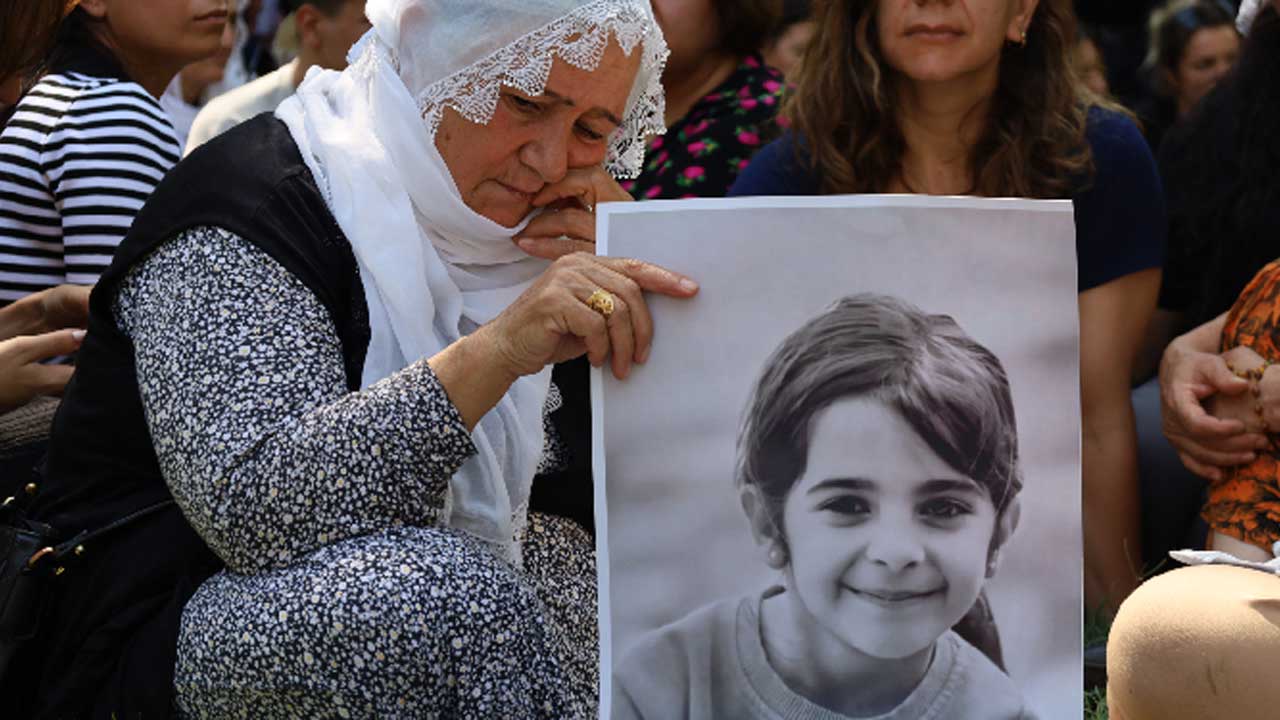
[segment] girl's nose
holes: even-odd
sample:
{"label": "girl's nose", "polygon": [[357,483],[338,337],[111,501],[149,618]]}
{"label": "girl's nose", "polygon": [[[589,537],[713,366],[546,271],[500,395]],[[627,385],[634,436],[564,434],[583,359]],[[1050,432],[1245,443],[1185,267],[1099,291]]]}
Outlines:
{"label": "girl's nose", "polygon": [[924,547],[911,533],[900,529],[880,533],[868,544],[865,554],[868,560],[893,572],[898,572],[920,564],[924,559]]}

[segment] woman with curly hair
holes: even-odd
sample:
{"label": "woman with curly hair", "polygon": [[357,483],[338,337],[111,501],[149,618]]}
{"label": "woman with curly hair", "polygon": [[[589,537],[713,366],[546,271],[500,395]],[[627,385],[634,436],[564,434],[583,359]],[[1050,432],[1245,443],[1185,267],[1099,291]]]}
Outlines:
{"label": "woman with curly hair", "polygon": [[1165,234],[1164,206],[1154,162],[1140,132],[1127,115],[1086,89],[1071,65],[1076,23],[1069,0],[971,0],[966,3],[923,0],[824,0],[814,5],[819,28],[799,75],[797,92],[783,111],[793,130],[760,153],[731,191],[733,195],[884,193],[1069,198],[1075,201],[1080,290],[1086,601],[1093,606],[1118,604],[1136,585],[1140,546],[1135,434],[1128,379],[1136,345],[1154,306]]}

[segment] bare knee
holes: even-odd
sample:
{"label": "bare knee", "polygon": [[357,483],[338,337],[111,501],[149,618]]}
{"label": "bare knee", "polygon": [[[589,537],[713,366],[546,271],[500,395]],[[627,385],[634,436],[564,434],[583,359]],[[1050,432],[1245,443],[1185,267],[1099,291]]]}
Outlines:
{"label": "bare knee", "polygon": [[1114,720],[1250,717],[1248,710],[1260,701],[1258,682],[1271,686],[1260,673],[1280,659],[1280,610],[1273,616],[1265,608],[1267,596],[1280,599],[1280,579],[1255,571],[1223,566],[1181,568],[1149,580],[1127,599],[1118,612],[1108,643],[1108,700]]}

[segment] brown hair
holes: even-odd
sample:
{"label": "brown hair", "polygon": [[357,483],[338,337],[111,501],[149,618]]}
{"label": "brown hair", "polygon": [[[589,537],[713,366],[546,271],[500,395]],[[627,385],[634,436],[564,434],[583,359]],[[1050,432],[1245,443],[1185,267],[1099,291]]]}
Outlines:
{"label": "brown hair", "polygon": [[1176,90],[1172,82],[1192,37],[1201,30],[1225,26],[1235,30],[1235,17],[1232,11],[1216,0],[1174,0],[1153,11],[1149,19],[1148,36],[1149,49],[1141,69],[1149,75],[1152,83],[1159,93],[1168,96],[1174,95]]}
{"label": "brown hair", "polygon": [[0,80],[19,74],[27,75],[42,65],[52,47],[66,7],[66,0],[0,0],[0,14],[5,18],[0,27]]}
{"label": "brown hair", "polygon": [[[1028,28],[1024,46],[1007,45],[1003,51],[998,88],[993,97],[987,126],[972,150],[970,159],[976,195],[1064,199],[1093,175],[1092,155],[1085,137],[1088,107],[1095,104],[1126,112],[1090,92],[1078,78],[1069,57],[1075,43],[1075,19],[1070,0],[1041,0]],[[798,77],[798,87],[784,107],[784,114],[802,140],[797,147],[820,177],[826,193],[882,193],[900,173],[905,144],[899,125],[890,68],[884,59],[875,28],[876,0],[815,0],[814,16],[819,28]]]}
{"label": "brown hair", "polygon": [[721,26],[721,49],[736,56],[743,57],[759,51],[770,38],[782,15],[782,0],[712,0]]}

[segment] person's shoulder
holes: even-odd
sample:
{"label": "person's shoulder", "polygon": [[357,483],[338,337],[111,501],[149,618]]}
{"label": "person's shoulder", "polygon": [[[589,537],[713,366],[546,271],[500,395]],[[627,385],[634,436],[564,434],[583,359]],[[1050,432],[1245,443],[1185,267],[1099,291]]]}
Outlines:
{"label": "person's shoulder", "polygon": [[687,667],[700,661],[708,652],[715,642],[733,636],[737,612],[742,600],[738,598],[728,598],[706,605],[673,622],[644,633],[626,651],[619,666],[621,672],[628,667],[654,668],[659,667]]}
{"label": "person's shoulder", "polygon": [[685,707],[690,693],[705,685],[706,675],[731,666],[733,662],[727,655],[734,653],[736,624],[739,608],[750,599],[731,598],[714,602],[690,613],[679,620],[644,633],[615,661],[612,675],[615,705],[627,709],[620,716],[649,718],[667,716],[676,708]]}
{"label": "person's shoulder", "polygon": [[958,685],[947,717],[966,718],[988,718],[992,720],[1021,720],[1032,717],[1021,692],[1010,677],[990,660],[987,656],[953,632],[948,632],[939,641],[951,643],[955,652],[956,666],[960,671],[957,676]]}
{"label": "person's shoulder", "polygon": [[1088,111],[1086,127],[1086,138],[1092,152],[1093,159],[1098,175],[1136,168],[1154,167],[1154,161],[1148,144],[1137,124],[1129,115],[1114,109],[1093,105]]}
{"label": "person's shoulder", "polygon": [[780,137],[766,145],[756,154],[728,192],[728,196],[805,195],[820,194],[820,184],[817,171],[809,166],[809,157],[804,142],[790,129]]}
{"label": "person's shoulder", "polygon": [[222,131],[264,112],[273,111],[278,104],[282,86],[287,82],[290,89],[292,88],[292,65],[290,64],[229,91],[210,100],[198,115],[193,129],[202,124],[220,125]]}

